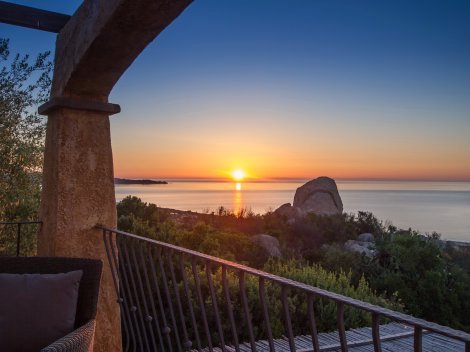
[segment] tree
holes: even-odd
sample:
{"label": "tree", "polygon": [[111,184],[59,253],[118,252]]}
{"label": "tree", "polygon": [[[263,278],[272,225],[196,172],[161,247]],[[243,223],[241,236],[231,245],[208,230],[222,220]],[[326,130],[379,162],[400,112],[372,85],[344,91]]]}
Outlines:
{"label": "tree", "polygon": [[52,63],[48,60],[50,53],[46,52],[38,55],[36,59],[31,62],[29,55],[16,54],[10,61],[9,40],[0,38],[0,219],[9,221],[36,218],[39,205],[42,161],[44,144],[45,126],[43,119],[37,114],[37,106],[45,101],[49,95],[51,79]]}
{"label": "tree", "polygon": [[[48,60],[50,53],[46,52],[38,55],[35,60],[30,60],[29,55],[16,55],[10,60],[9,40],[0,38],[0,221],[12,221],[37,219],[39,206],[41,185],[41,174],[44,144],[45,126],[43,119],[37,114],[37,106],[45,101],[49,95],[52,67],[52,63]],[[16,228],[12,226],[1,226],[0,231],[0,253],[14,254],[16,246]],[[22,228],[21,252],[30,255],[35,253],[36,243],[33,239],[38,227],[29,225]]]}

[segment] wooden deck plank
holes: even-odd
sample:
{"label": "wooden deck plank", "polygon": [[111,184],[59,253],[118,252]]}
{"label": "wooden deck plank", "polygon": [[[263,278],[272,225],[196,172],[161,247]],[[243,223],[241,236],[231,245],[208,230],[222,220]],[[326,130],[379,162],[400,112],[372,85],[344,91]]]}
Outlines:
{"label": "wooden deck plank", "polygon": [[[413,351],[413,328],[400,323],[389,323],[380,326],[380,335],[382,343],[382,352]],[[465,348],[464,343],[429,331],[423,331],[423,351],[442,352],[464,352]],[[372,336],[372,329],[369,327],[365,327],[346,331],[349,352],[374,352]],[[326,333],[319,333],[319,338],[320,348],[322,352],[341,352],[341,348],[338,331]],[[313,352],[312,342],[310,335],[301,335],[294,338],[295,347],[298,352]],[[288,339],[284,338],[273,340],[276,351],[290,351]],[[269,343],[265,340],[256,341],[256,346],[259,352],[269,352]],[[242,352],[250,352],[251,348],[250,344],[246,342],[239,345]]]}

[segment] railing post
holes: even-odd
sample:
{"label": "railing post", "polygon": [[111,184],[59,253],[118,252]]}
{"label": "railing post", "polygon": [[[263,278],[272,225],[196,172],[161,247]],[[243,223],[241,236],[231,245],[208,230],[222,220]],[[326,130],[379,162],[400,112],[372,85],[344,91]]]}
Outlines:
{"label": "railing post", "polygon": [[265,324],[267,337],[268,337],[268,340],[270,352],[274,352],[275,350],[273,341],[273,337],[270,322],[268,308],[266,302],[265,283],[263,278],[259,277],[258,278],[259,290],[259,294],[260,302],[262,306],[263,316]]}
{"label": "railing post", "polygon": [[295,352],[296,348],[295,349],[295,344],[292,326],[291,317],[289,309],[289,303],[287,297],[287,290],[286,286],[283,285],[281,288],[281,299],[284,312],[285,326],[286,332],[289,342],[290,351]]}
{"label": "railing post", "polygon": [[316,322],[314,310],[314,298],[313,294],[309,294],[308,297],[308,308],[309,322],[312,339],[312,344],[314,352],[320,352],[320,348],[319,344],[317,327]]}
{"label": "railing post", "polygon": [[240,352],[238,337],[236,324],[235,321],[233,312],[233,308],[231,300],[230,293],[227,280],[227,268],[223,264],[222,269],[222,278],[223,288],[225,295],[227,311],[228,313],[231,327],[233,339],[233,343],[236,352]]}
{"label": "railing post", "polygon": [[414,329],[414,351],[417,352],[422,352],[422,328],[418,326],[415,326]]}
{"label": "railing post", "polygon": [[372,313],[372,335],[374,347],[374,352],[381,352],[380,329],[380,325],[379,324],[380,320],[380,316],[376,313]]}
{"label": "railing post", "polygon": [[348,350],[346,335],[345,331],[344,316],[344,303],[340,302],[337,302],[337,316],[338,330],[341,348],[341,352],[347,352]]}
{"label": "railing post", "polygon": [[240,269],[239,274],[239,286],[241,298],[241,302],[243,307],[245,317],[247,325],[248,332],[250,340],[251,350],[255,352],[257,351],[254,336],[252,324],[251,317],[249,309],[247,296],[246,291],[245,275],[245,271]]}

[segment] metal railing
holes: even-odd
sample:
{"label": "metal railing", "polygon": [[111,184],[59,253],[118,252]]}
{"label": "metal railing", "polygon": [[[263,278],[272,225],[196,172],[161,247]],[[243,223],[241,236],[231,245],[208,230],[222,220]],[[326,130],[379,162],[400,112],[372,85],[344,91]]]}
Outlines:
{"label": "metal railing", "polygon": [[[14,245],[15,249],[14,252],[16,256],[20,256],[21,250],[22,240],[24,239],[22,231],[25,225],[41,225],[43,221],[15,221],[11,222],[0,222],[1,229],[3,237],[2,239],[5,244],[7,243],[11,245],[16,239],[16,243]],[[5,233],[5,231],[9,226],[13,230],[9,233]],[[36,234],[38,229],[37,228],[35,232]],[[16,237],[15,240],[11,238]],[[8,247],[7,244],[3,246]],[[5,254],[11,254],[9,253],[2,253]]]}
{"label": "metal railing", "polygon": [[320,351],[318,324],[315,306],[320,301],[333,301],[336,306],[336,323],[339,342],[337,348],[344,352],[356,344],[347,341],[345,318],[345,310],[351,307],[371,316],[371,335],[369,341],[375,352],[381,351],[380,321],[385,318],[405,324],[413,328],[414,351],[422,351],[423,333],[435,333],[463,342],[466,352],[470,352],[470,334],[423,320],[398,312],[235,263],[180,247],[109,228],[100,227],[103,231],[103,237],[121,310],[124,347],[126,351],[152,351],[213,350],[217,347],[224,351],[239,351],[242,341],[249,342],[252,351],[260,350],[259,337],[264,337],[265,350],[280,351],[277,345],[274,320],[282,323],[283,338],[287,340],[290,351],[298,350],[296,345],[292,318],[300,318],[298,308],[294,312],[293,292],[300,292],[305,301],[295,303],[304,307],[305,315],[301,315],[301,324],[312,343],[301,351]]}

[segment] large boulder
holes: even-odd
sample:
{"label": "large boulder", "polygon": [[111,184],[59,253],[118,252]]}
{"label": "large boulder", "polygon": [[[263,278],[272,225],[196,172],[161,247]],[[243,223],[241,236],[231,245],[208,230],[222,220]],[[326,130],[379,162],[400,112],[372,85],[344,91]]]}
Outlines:
{"label": "large boulder", "polygon": [[293,207],[290,203],[286,203],[277,208],[274,212],[275,214],[288,219],[295,219],[301,216],[302,215],[300,209]]}
{"label": "large boulder", "polygon": [[251,237],[252,242],[263,248],[269,256],[276,257],[281,257],[280,243],[279,243],[278,239],[270,235],[264,234],[259,234]]}
{"label": "large boulder", "polygon": [[297,189],[294,198],[293,207],[299,209],[304,213],[314,213],[320,215],[330,215],[341,214],[343,210],[343,205],[335,182],[333,179],[326,177],[320,177],[310,181]]}

